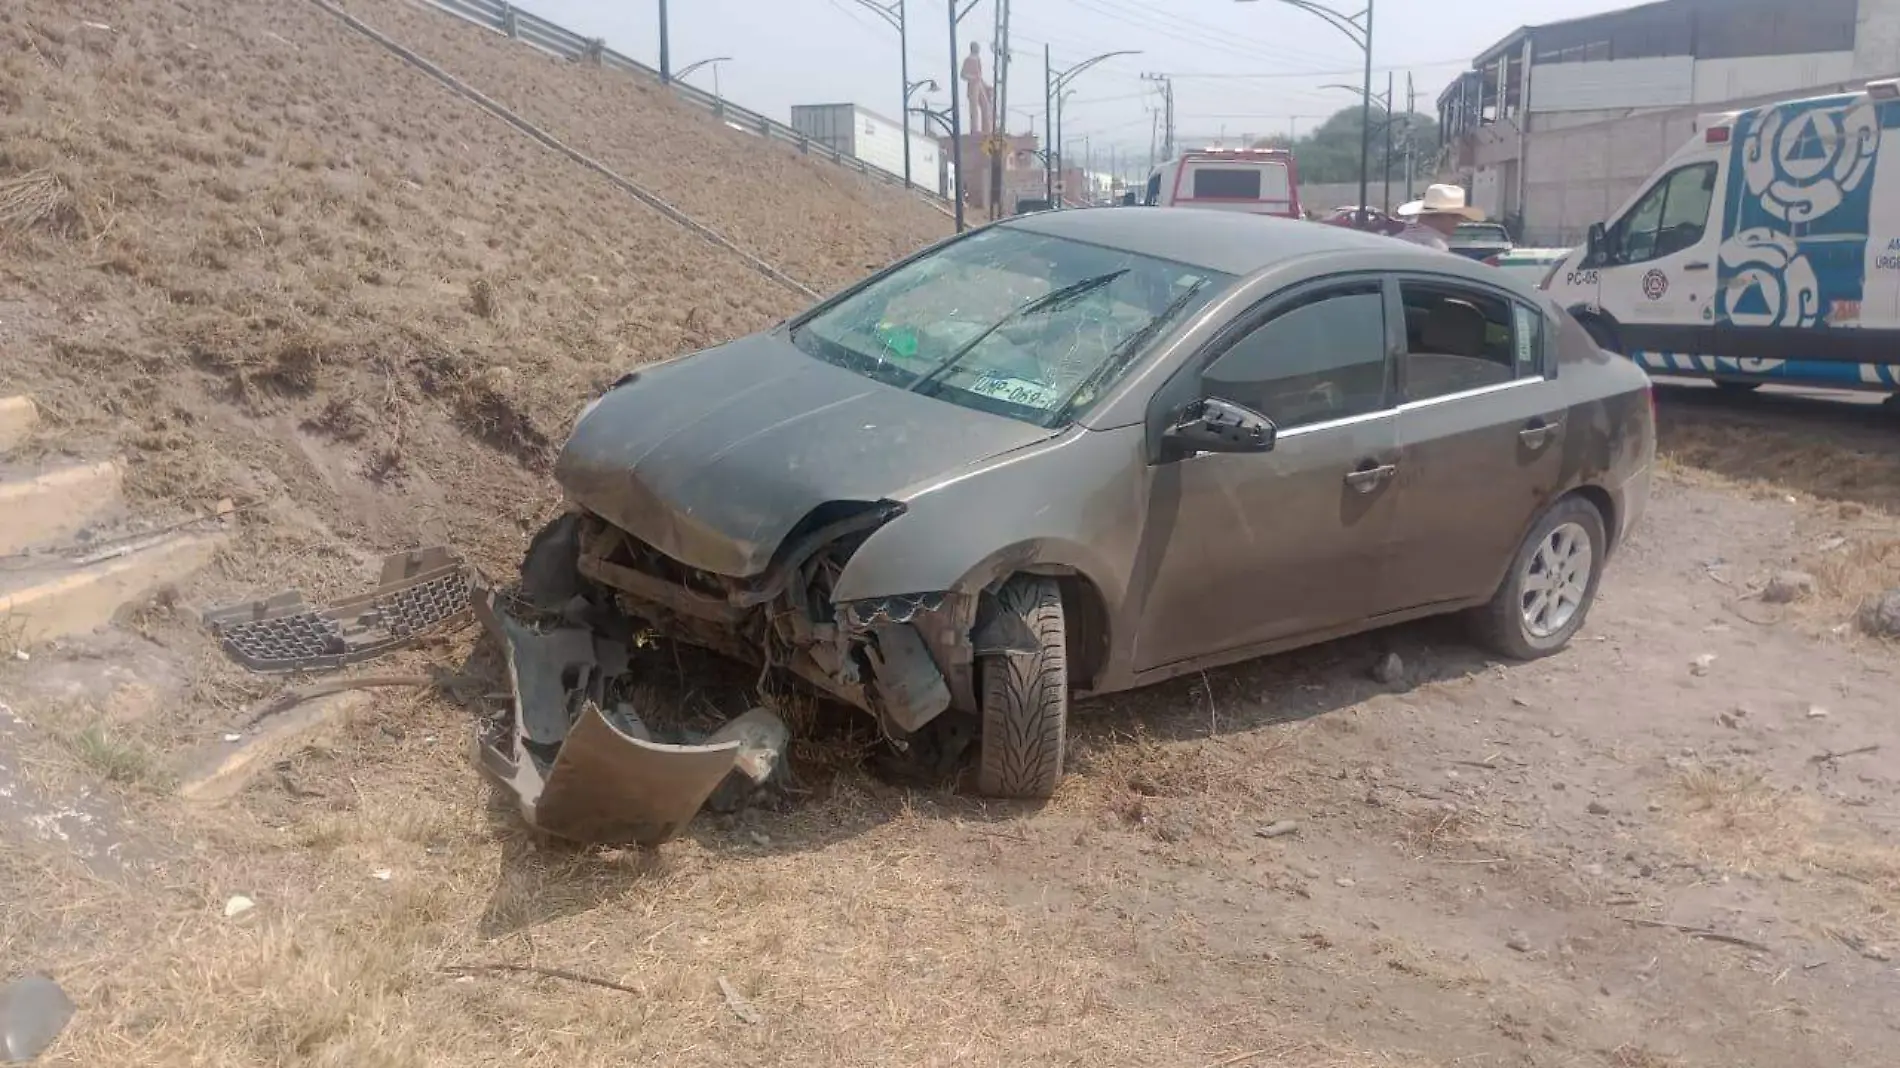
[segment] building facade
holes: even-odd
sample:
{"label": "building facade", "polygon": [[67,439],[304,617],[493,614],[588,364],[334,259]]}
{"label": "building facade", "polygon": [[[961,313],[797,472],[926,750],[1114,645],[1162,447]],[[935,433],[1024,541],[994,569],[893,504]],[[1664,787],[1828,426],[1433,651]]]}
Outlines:
{"label": "building facade", "polygon": [[1868,80],[1900,74],[1900,0],[1664,0],[1620,11],[1520,30],[1483,53],[1437,100],[1444,143],[1440,179],[1467,186],[1473,203],[1512,226],[1523,244],[1560,245],[1578,242],[1591,223],[1611,218],[1660,164],[1694,134],[1698,116],[1785,99],[1857,88]]}

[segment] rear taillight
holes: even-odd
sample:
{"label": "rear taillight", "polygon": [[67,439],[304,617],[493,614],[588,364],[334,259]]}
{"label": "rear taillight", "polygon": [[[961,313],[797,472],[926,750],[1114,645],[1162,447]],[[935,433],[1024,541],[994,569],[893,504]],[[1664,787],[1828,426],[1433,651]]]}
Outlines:
{"label": "rear taillight", "polygon": [[1657,404],[1655,394],[1653,381],[1646,382],[1645,392],[1651,414],[1652,422],[1652,426],[1657,425],[1658,419]]}

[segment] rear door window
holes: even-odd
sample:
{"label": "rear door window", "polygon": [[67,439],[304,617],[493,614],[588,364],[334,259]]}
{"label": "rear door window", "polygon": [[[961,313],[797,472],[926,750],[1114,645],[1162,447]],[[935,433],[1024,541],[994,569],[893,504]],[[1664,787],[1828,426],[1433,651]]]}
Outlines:
{"label": "rear door window", "polygon": [[1186,184],[1188,199],[1289,203],[1292,195],[1286,166],[1280,163],[1250,163],[1238,164],[1200,163],[1191,165]]}
{"label": "rear door window", "polygon": [[1196,199],[1235,199],[1258,200],[1261,195],[1261,172],[1255,168],[1224,168],[1196,167],[1192,176],[1192,196]]}
{"label": "rear door window", "polygon": [[1405,401],[1414,402],[1545,375],[1540,314],[1483,289],[1455,284],[1406,279],[1399,284],[1406,318],[1407,354],[1404,370]]}

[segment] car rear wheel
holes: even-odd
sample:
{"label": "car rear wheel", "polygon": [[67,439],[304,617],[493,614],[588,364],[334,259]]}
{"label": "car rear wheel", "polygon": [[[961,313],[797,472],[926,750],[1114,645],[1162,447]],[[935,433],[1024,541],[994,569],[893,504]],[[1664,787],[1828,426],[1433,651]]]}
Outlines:
{"label": "car rear wheel", "polygon": [[1595,597],[1607,554],[1607,540],[1603,517],[1595,506],[1578,496],[1561,499],[1531,530],[1515,556],[1509,573],[1491,602],[1476,613],[1474,620],[1482,643],[1501,655],[1520,660],[1533,660],[1562,650],[1582,626]]}
{"label": "car rear wheel", "polygon": [[1065,618],[1059,586],[1052,578],[1019,575],[1007,582],[997,594],[1000,610],[1015,615],[1035,638],[1033,650],[982,657],[978,663],[978,681],[983,691],[978,792],[991,797],[1041,799],[1052,795],[1062,775],[1069,697]]}

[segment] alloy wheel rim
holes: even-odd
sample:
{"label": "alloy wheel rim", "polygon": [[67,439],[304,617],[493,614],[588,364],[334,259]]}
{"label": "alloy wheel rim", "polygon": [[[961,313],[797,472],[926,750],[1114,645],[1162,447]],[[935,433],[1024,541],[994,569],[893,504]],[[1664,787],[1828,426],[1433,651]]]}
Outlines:
{"label": "alloy wheel rim", "polygon": [[1521,617],[1527,633],[1536,639],[1547,639],[1563,631],[1582,610],[1592,571],[1593,551],[1589,535],[1579,523],[1569,522],[1557,526],[1542,540],[1526,562],[1519,586]]}

